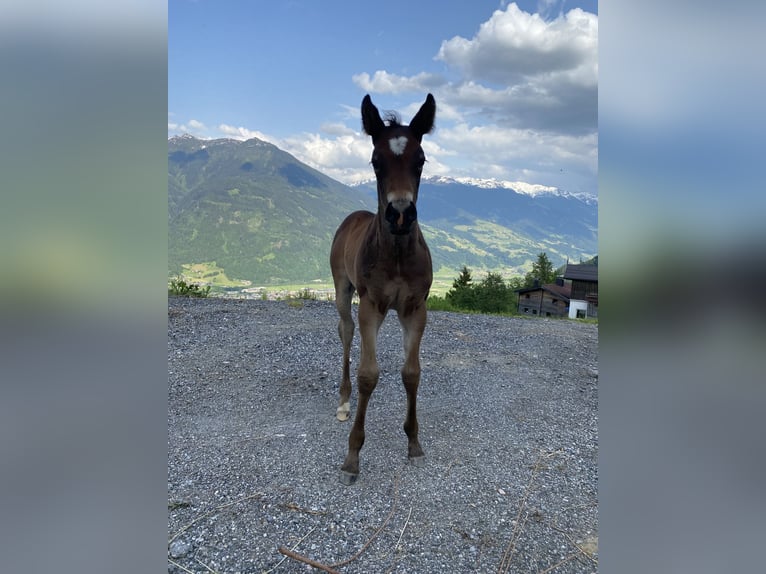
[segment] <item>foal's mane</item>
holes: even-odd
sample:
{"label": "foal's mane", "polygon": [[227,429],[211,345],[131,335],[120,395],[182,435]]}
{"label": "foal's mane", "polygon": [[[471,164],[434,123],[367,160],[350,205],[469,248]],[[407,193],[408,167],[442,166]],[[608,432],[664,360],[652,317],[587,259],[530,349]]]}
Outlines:
{"label": "foal's mane", "polygon": [[386,111],[383,119],[386,124],[390,127],[397,127],[401,126],[401,116],[395,111]]}

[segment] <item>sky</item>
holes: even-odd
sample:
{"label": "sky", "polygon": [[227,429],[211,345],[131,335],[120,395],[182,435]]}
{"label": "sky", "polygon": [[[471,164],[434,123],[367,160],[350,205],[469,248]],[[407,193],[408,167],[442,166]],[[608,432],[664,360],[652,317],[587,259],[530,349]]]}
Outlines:
{"label": "sky", "polygon": [[417,1],[388,0],[384,3],[332,0],[244,1],[170,0],[168,4],[168,137],[187,133],[203,138],[258,138],[274,144],[307,164],[340,181],[351,184],[372,178],[370,138],[362,132],[359,107],[366,93],[381,111],[396,110],[407,124],[430,92],[437,101],[436,129],[422,143],[428,160],[423,175],[497,180],[558,188],[573,193],[598,194],[598,2],[536,1]]}

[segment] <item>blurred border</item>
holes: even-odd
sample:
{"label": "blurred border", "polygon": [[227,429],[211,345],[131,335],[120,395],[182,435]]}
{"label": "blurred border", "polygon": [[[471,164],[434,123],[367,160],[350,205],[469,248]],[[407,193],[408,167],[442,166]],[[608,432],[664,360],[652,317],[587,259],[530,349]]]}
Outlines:
{"label": "blurred border", "polygon": [[[0,433],[3,566],[9,571],[149,571],[166,567],[166,196],[167,112],[166,5],[140,1],[54,3],[31,0],[22,6],[4,6],[0,26],[0,71],[6,80],[2,94],[3,133],[0,161],[3,207],[0,213],[0,307],[2,314]],[[605,572],[731,572],[760,570],[765,511],[763,443],[765,318],[763,296],[765,194],[762,96],[766,77],[762,31],[766,5],[754,2],[709,4],[649,2],[605,4],[600,7],[600,258],[602,303],[600,310],[600,569]]]}
{"label": "blurred border", "polygon": [[78,0],[65,3],[34,1],[6,4],[0,10],[0,73],[4,79],[0,96],[3,125],[0,153],[3,207],[0,211],[0,379],[3,385],[0,406],[0,516],[0,548],[4,570],[23,572],[147,572],[166,568],[166,427],[167,61],[167,5],[143,0],[104,3]]}
{"label": "blurred border", "polygon": [[766,265],[766,176],[763,167],[763,95],[766,82],[763,35],[759,32],[766,6],[756,3],[651,2],[600,5],[600,102],[599,241],[602,303],[600,307],[600,570],[606,572],[740,572],[761,570],[766,510],[764,445],[766,317],[763,288]]}

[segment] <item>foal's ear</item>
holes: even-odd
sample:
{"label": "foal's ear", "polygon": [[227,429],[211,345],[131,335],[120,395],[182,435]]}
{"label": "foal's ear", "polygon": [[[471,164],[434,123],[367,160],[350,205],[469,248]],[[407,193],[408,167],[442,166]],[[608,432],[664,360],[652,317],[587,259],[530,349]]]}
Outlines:
{"label": "foal's ear", "polygon": [[361,109],[362,122],[364,131],[372,137],[373,141],[377,139],[378,135],[383,131],[385,125],[379,114],[377,107],[373,103],[368,93],[362,100]]}
{"label": "foal's ear", "polygon": [[435,98],[429,93],[426,98],[425,102],[417,113],[413,118],[409,126],[409,127],[421,141],[423,135],[428,133],[433,129],[436,109]]}

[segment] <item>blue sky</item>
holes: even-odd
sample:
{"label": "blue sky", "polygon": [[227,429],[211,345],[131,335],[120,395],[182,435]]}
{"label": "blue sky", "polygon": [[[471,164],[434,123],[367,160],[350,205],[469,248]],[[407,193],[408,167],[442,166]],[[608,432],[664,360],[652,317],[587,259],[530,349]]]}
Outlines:
{"label": "blue sky", "polygon": [[295,155],[298,159],[347,184],[371,178],[369,138],[361,132],[358,106],[367,92],[381,111],[398,110],[407,123],[430,91],[437,100],[436,130],[423,141],[428,160],[425,175],[505,180],[597,195],[598,159],[598,19],[596,2],[403,1],[391,0],[383,3],[331,0],[246,1],[170,0],[168,4],[168,136],[187,133],[206,138],[262,138]]}

